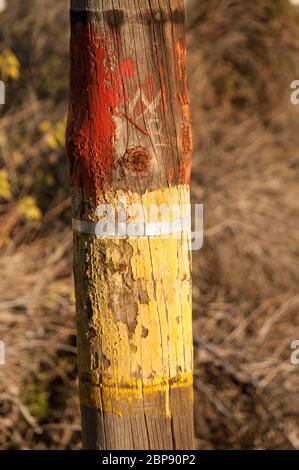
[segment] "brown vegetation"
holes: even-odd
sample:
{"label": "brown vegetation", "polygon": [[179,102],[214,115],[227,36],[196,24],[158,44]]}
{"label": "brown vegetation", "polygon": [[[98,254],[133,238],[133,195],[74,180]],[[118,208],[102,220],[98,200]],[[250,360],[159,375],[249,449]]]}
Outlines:
{"label": "brown vegetation", "polygon": [[[188,3],[189,77],[196,145],[193,174],[193,199],[205,203],[205,244],[203,249],[194,255],[194,315],[196,386],[196,429],[199,448],[268,449],[299,448],[299,430],[298,426],[299,394],[298,368],[290,364],[290,342],[299,338],[298,249],[299,218],[298,161],[298,108],[289,103],[290,82],[298,78],[299,18],[287,0],[206,0],[199,2],[195,0]],[[80,448],[80,434],[75,355],[74,299],[71,269],[72,235],[70,227],[69,196],[63,143],[68,89],[68,2],[44,0],[10,1],[6,12],[1,14],[0,57],[4,50],[14,53],[20,64],[6,56],[6,66],[0,64],[1,75],[7,83],[7,104],[0,109],[0,250],[0,339],[6,343],[7,365],[0,367],[0,449]]]}

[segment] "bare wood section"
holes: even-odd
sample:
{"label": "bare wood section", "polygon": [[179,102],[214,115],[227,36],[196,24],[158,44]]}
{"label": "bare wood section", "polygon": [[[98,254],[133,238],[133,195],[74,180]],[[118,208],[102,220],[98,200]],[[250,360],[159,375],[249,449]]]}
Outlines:
{"label": "bare wood section", "polygon": [[[141,408],[140,412],[134,415],[127,414],[123,416],[119,416],[113,413],[107,413],[104,418],[99,410],[93,409],[85,406],[81,406],[82,421],[83,429],[83,444],[85,449],[114,450],[124,449],[135,450],[194,450],[194,442],[193,427],[189,421],[193,415],[193,402],[192,395],[194,389],[190,386],[186,388],[172,390],[170,394],[171,407],[173,411],[173,415],[167,419],[162,415],[155,415],[144,412]],[[155,399],[158,405],[161,398],[158,393]]]}

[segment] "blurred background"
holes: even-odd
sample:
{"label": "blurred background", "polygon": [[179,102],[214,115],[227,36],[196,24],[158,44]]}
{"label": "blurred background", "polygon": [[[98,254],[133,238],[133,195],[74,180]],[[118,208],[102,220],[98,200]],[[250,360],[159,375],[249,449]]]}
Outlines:
{"label": "blurred background", "polygon": [[[299,449],[299,366],[290,364],[291,342],[299,338],[299,158],[299,107],[290,103],[290,83],[299,78],[299,12],[293,0],[188,0],[187,5],[187,35],[189,50],[189,85],[194,125],[195,145],[192,187],[194,202],[205,203],[205,242],[203,250],[194,253],[195,414],[197,444],[200,449]],[[68,43],[69,33],[68,0],[0,0],[0,79],[6,83],[6,104],[0,107],[0,336],[6,347],[6,366],[0,364],[0,449],[78,449],[81,445],[79,408],[77,392],[75,313],[72,271],[72,233],[70,223],[70,204],[64,144],[68,94]]]}

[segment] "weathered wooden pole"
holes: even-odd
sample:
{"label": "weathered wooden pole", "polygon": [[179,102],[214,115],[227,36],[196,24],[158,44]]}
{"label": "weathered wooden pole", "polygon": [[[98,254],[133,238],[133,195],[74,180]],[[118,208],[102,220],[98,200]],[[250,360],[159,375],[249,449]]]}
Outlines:
{"label": "weathered wooden pole", "polygon": [[[184,32],[184,5],[182,0],[71,0],[71,78],[67,149],[73,196],[74,264],[78,334],[78,361],[84,449],[193,449],[192,323],[191,318],[191,254],[189,248],[189,234],[179,228],[179,222],[185,220],[190,204],[189,184],[191,165],[192,141],[186,82],[186,50]],[[144,231],[127,230],[124,222],[135,221]],[[112,224],[115,211],[122,224]],[[172,224],[165,223],[165,208],[171,209],[167,216]],[[152,209],[159,205],[164,209],[157,213]],[[131,211],[136,205],[141,211]],[[131,214],[123,217],[125,210]]]}

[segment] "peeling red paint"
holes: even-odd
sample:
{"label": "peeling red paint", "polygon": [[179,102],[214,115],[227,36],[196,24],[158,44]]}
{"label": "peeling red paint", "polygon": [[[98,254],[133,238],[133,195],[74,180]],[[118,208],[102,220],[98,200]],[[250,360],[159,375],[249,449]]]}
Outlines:
{"label": "peeling red paint", "polygon": [[186,48],[183,46],[182,46],[180,41],[177,41],[176,44],[176,49],[178,57],[178,61],[179,79],[180,81],[185,80],[186,68]]}
{"label": "peeling red paint", "polygon": [[181,180],[183,184],[189,184],[191,175],[192,160],[193,142],[191,127],[191,118],[190,113],[188,92],[187,83],[187,76],[186,49],[185,45],[182,45],[180,41],[177,41],[176,46],[176,51],[178,59],[178,76],[181,89],[177,96],[182,108],[182,113],[184,122],[181,133],[181,153],[180,166]]}
{"label": "peeling red paint", "polygon": [[189,125],[185,124],[182,129],[181,135],[182,153],[182,157],[180,163],[180,170],[183,184],[188,184],[190,181],[192,161],[193,142],[192,135],[191,127]]}
{"label": "peeling red paint", "polygon": [[181,83],[182,89],[178,94],[178,99],[182,105],[184,118],[188,120],[190,119],[190,115],[189,110],[186,114],[186,107],[189,106],[189,102],[187,82],[187,66],[186,59],[187,61],[186,52],[186,47],[182,45],[180,41],[177,41],[176,46],[176,50],[178,58],[178,70],[179,82]]}
{"label": "peeling red paint", "polygon": [[72,33],[71,44],[71,78],[70,105],[67,138],[67,147],[70,166],[70,177],[72,186],[80,188],[86,196],[93,197],[103,190],[103,185],[111,183],[113,170],[115,166],[114,157],[114,146],[116,134],[115,124],[113,119],[117,112],[116,108],[127,100],[124,92],[123,81],[136,76],[136,66],[130,58],[123,60],[114,66],[109,51],[109,37],[102,38],[92,29],[91,25],[77,24]]}
{"label": "peeling red paint", "polygon": [[182,129],[182,145],[183,151],[184,153],[188,153],[192,152],[192,136],[190,127],[188,125],[184,125]]}
{"label": "peeling red paint", "polygon": [[[167,115],[168,100],[164,68],[160,63],[158,69],[159,79],[149,76],[141,77],[137,75],[137,64],[129,57],[116,61],[121,53],[119,44],[115,39],[115,32],[113,28],[106,32],[103,38],[93,23],[77,23],[72,27],[71,48],[71,72],[70,105],[67,135],[67,149],[72,186],[82,191],[85,196],[95,201],[97,196],[112,185],[113,172],[116,168],[116,122],[121,122],[120,117],[125,118],[128,122],[132,126],[146,138],[150,138],[147,124],[155,112],[160,119],[160,113]],[[189,183],[192,147],[190,129],[190,117],[186,78],[186,49],[184,44],[179,41],[174,45],[177,56],[179,88],[177,96],[182,108],[183,129],[179,137],[181,150],[180,169],[181,173],[180,182]],[[176,179],[174,174],[167,175],[169,184]]]}

